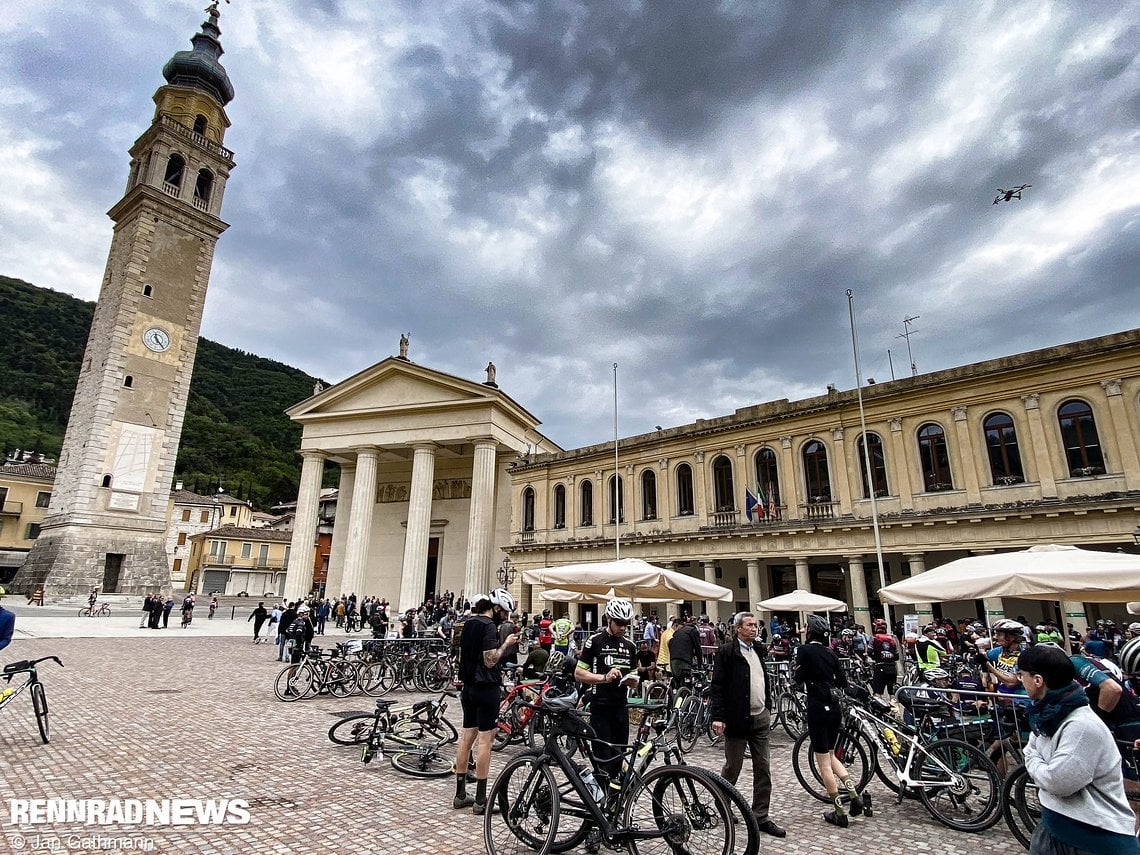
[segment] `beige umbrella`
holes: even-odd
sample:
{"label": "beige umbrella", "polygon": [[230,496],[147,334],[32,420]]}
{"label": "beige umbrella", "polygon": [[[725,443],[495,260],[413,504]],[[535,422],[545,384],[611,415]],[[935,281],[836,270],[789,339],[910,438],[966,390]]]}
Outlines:
{"label": "beige umbrella", "polygon": [[611,561],[566,565],[523,571],[522,580],[525,584],[552,587],[568,591],[603,595],[612,590],[612,596],[645,602],[647,598],[686,599],[713,601],[731,601],[734,597],[731,589],[674,571],[652,565],[640,559],[623,559]]}
{"label": "beige umbrella", "polygon": [[[540,598],[548,601],[574,603],[599,603],[606,602],[619,597],[611,587],[606,593],[587,593],[562,589],[546,589],[539,594]],[[684,600],[655,597],[639,597],[634,598],[634,602],[645,603],[664,603],[679,604]]]}
{"label": "beige umbrella", "polygon": [[771,611],[825,612],[848,609],[845,602],[799,589],[792,592],[762,601],[757,604],[759,608]]}
{"label": "beige umbrella", "polygon": [[971,556],[956,560],[880,589],[878,595],[883,602],[893,604],[967,600],[991,597],[1011,597],[1040,600],[1071,600],[1081,602],[1116,603],[1140,599],[1140,556],[1121,553],[1092,551],[1064,545],[1040,545],[1021,551]]}
{"label": "beige umbrella", "polygon": [[1140,615],[1140,601],[1136,602],[1129,602],[1126,607],[1128,612],[1135,615]]}

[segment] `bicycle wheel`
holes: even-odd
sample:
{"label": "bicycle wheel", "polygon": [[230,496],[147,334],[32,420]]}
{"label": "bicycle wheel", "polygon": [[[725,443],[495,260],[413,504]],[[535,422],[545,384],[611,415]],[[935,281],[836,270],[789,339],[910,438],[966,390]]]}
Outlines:
{"label": "bicycle wheel", "polygon": [[454,725],[447,718],[439,717],[433,722],[424,722],[419,725],[420,729],[419,741],[430,741],[437,745],[453,744],[458,741],[458,733]]}
{"label": "bicycle wheel", "polygon": [[110,616],[111,612],[109,605],[103,604],[98,612],[99,616]]}
{"label": "bicycle wheel", "polygon": [[782,726],[790,738],[794,740],[806,731],[806,707],[800,697],[794,694],[785,694],[780,697],[777,706],[777,711]]}
{"label": "bicycle wheel", "polygon": [[[524,741],[528,748],[538,753],[542,753],[545,748],[546,739],[550,738],[551,724],[549,715],[536,714],[529,720],[524,736]],[[565,754],[569,757],[573,757],[578,751],[578,740],[565,736],[559,738],[560,746]]]}
{"label": "bicycle wheel", "polygon": [[90,616],[92,613],[90,608],[83,608],[78,611],[78,617]]}
{"label": "bicycle wheel", "polygon": [[[1040,816],[1040,809],[1035,786],[1029,778],[1026,768],[1022,766],[1015,769],[1004,781],[1002,787],[1002,814],[1009,829],[1016,839],[1028,850],[1030,846],[1033,833]],[[1025,803],[1027,799],[1032,799],[1032,806]]]}
{"label": "bicycle wheel", "polygon": [[639,828],[643,832],[654,830],[661,832],[661,837],[632,841],[628,845],[632,855],[675,855],[679,852],[700,853],[704,855],[732,855],[735,839],[735,828],[728,800],[721,788],[689,767],[681,766],[654,767],[645,775],[627,798],[624,821],[627,826]]}
{"label": "bicycle wheel", "polygon": [[48,708],[45,691],[41,683],[35,682],[30,685],[30,692],[38,729],[43,743],[47,744],[50,738],[49,731]]}
{"label": "bicycle wheel", "polygon": [[727,798],[732,814],[733,822],[737,830],[743,826],[747,832],[747,841],[744,848],[738,850],[739,855],[757,855],[760,848],[760,829],[756,816],[753,812],[750,804],[743,796],[737,788],[719,774],[710,770],[698,767],[687,767],[692,771],[708,779],[717,785]]}
{"label": "bicycle wheel", "polygon": [[376,697],[383,695],[388,689],[384,682],[384,665],[382,661],[362,663],[358,673],[358,682],[365,694],[369,696]]}
{"label": "bicycle wheel", "polygon": [[452,775],[453,761],[441,754],[435,745],[428,744],[414,748],[410,748],[396,752],[391,757],[391,763],[393,767],[400,771],[415,777],[426,778],[444,777]]}
{"label": "bicycle wheel", "polygon": [[694,747],[700,736],[700,729],[698,723],[701,710],[701,701],[696,695],[688,695],[677,710],[676,727],[676,743],[679,750],[683,753],[689,753]]}
{"label": "bicycle wheel", "polygon": [[559,817],[559,795],[553,774],[549,768],[535,757],[524,755],[512,760],[505,766],[496,779],[488,797],[488,804],[484,816],[484,841],[488,855],[519,855],[532,852],[547,855],[555,839]]}
{"label": "bicycle wheel", "polygon": [[336,697],[348,697],[357,691],[356,669],[344,660],[335,660],[330,664],[327,682],[330,693]]}
{"label": "bicycle wheel", "polygon": [[452,680],[451,657],[435,657],[426,661],[421,669],[421,681],[428,691],[433,693],[442,691]]}
{"label": "bicycle wheel", "polygon": [[[306,695],[310,690],[313,680],[313,674],[307,665],[296,666],[288,665],[276,676],[273,687],[275,694],[279,700],[287,702],[297,701]],[[294,674],[289,673],[295,669]]]}
{"label": "bicycle wheel", "polygon": [[376,718],[374,714],[369,713],[349,716],[334,724],[328,731],[328,737],[332,742],[342,745],[355,745],[367,742],[372,731]]}
{"label": "bicycle wheel", "polygon": [[959,831],[976,832],[991,828],[1001,817],[1002,780],[995,766],[982,751],[967,743],[946,738],[930,744],[915,759],[921,762],[920,777],[928,785],[919,790],[920,799],[934,818],[948,827]]}
{"label": "bicycle wheel", "polygon": [[[792,763],[795,776],[804,790],[817,799],[825,803],[831,801],[824,786],[815,754],[811,751],[809,734],[804,733],[797,739],[792,751]],[[859,794],[865,789],[872,773],[872,768],[862,741],[846,732],[841,732],[836,748],[836,755],[848,770]]]}

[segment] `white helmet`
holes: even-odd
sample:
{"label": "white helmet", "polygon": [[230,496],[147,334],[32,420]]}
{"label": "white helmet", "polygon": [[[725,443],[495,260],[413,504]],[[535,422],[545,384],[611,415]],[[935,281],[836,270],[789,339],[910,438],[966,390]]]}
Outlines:
{"label": "white helmet", "polygon": [[605,617],[609,620],[615,620],[628,622],[632,622],[633,616],[633,609],[629,600],[623,599],[614,599],[609,601],[605,610]]}
{"label": "white helmet", "polygon": [[497,588],[488,595],[492,605],[498,606],[505,610],[508,614],[512,613],[516,607],[516,603],[510,592],[504,588]]}

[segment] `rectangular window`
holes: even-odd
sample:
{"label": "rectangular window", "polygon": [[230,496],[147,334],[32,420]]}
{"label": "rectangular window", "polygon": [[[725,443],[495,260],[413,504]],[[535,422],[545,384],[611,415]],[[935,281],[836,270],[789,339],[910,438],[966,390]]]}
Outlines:
{"label": "rectangular window", "polygon": [[216,556],[224,554],[224,547],[222,541],[214,540],[210,542],[210,556]]}
{"label": "rectangular window", "polygon": [[284,557],[283,562],[284,560],[284,565],[288,565],[290,549],[291,548],[288,544],[285,548]]}
{"label": "rectangular window", "polygon": [[39,536],[41,528],[40,524],[36,523],[31,523],[26,526],[25,539],[32,540],[36,539]]}
{"label": "rectangular window", "polygon": [[261,544],[259,550],[258,566],[266,566],[268,563],[269,544]]}
{"label": "rectangular window", "polygon": [[202,511],[200,515],[200,522],[204,524],[209,522],[209,511]]}
{"label": "rectangular window", "polygon": [[48,508],[50,503],[51,493],[48,491],[41,491],[37,493],[36,506],[38,508]]}
{"label": "rectangular window", "polygon": [[182,559],[174,559],[173,565],[172,572],[176,574],[181,572],[182,563]]}
{"label": "rectangular window", "polygon": [[181,546],[185,545],[187,536],[185,532],[179,532],[177,539],[177,545]]}
{"label": "rectangular window", "polygon": [[237,510],[237,506],[235,505],[231,505],[229,509],[229,514],[231,517],[236,516]]}
{"label": "rectangular window", "polygon": [[252,543],[243,543],[241,550],[241,558],[247,558],[251,557],[252,551]]}
{"label": "rectangular window", "polygon": [[182,512],[181,518],[183,522],[189,522],[191,517],[191,509],[184,509]]}

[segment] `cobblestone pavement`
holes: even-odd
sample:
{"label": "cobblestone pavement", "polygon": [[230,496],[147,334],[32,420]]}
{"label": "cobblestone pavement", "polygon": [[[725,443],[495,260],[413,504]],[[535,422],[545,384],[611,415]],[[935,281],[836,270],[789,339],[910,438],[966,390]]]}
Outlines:
{"label": "cobblestone pavement", "polygon": [[[401,853],[483,853],[480,818],[449,808],[454,779],[417,780],[400,774],[385,762],[362,766],[354,750],[329,743],[325,734],[339,712],[370,709],[370,698],[321,698],[285,705],[274,698],[270,683],[279,668],[273,647],[251,644],[247,638],[160,634],[153,637],[20,639],[0,655],[0,662],[57,654],[66,667],[45,663],[41,670],[51,711],[52,743],[41,745],[26,693],[0,713],[0,848],[12,852],[59,845],[55,851],[73,851],[119,840],[119,850],[148,842],[160,853]],[[1022,851],[1002,823],[979,836],[953,832],[934,822],[918,803],[896,805],[882,784],[873,784],[877,814],[840,831],[822,823],[823,805],[805,795],[790,767],[790,742],[780,733],[773,742],[774,791],[772,817],[789,830],[787,840],[765,840],[763,851],[792,855],[882,855],[886,852],[968,852],[977,855]],[[249,804],[250,822],[240,825],[94,829],[60,824],[20,828],[11,824],[11,798],[109,799],[245,799]],[[720,754],[707,744],[690,756],[693,762],[719,769]],[[740,790],[750,794],[749,764],[746,760]],[[494,755],[492,777],[506,755]]]}

